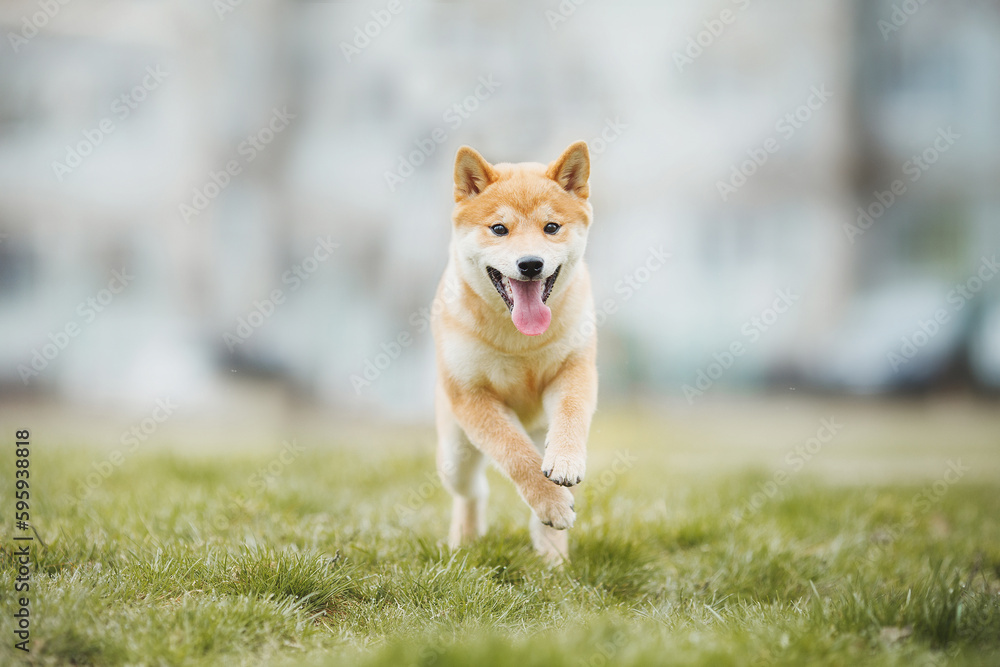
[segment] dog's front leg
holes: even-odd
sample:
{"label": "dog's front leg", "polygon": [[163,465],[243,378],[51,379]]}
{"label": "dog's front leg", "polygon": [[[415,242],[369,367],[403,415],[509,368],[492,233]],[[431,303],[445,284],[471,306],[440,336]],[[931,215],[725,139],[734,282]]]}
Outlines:
{"label": "dog's front leg", "polygon": [[471,441],[494,461],[503,472],[512,480],[521,496],[543,524],[561,530],[571,527],[575,518],[572,494],[566,489],[554,485],[541,474],[541,456],[514,412],[489,391],[464,389],[448,393],[456,419]]}
{"label": "dog's front leg", "polygon": [[545,390],[543,401],[549,424],[542,470],[543,474],[556,484],[569,487],[580,483],[584,477],[586,465],[586,447],[591,420],[596,407],[597,391],[597,376],[594,351],[590,349],[585,353],[567,360],[559,374]]}

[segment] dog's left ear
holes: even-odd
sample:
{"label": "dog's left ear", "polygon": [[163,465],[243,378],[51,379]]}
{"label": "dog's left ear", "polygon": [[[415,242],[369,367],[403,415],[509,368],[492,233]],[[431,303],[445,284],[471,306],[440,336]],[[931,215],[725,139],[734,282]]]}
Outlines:
{"label": "dog's left ear", "polygon": [[590,163],[588,147],[585,141],[577,141],[569,146],[548,168],[546,174],[550,179],[554,180],[567,191],[585,199],[589,197],[589,183]]}

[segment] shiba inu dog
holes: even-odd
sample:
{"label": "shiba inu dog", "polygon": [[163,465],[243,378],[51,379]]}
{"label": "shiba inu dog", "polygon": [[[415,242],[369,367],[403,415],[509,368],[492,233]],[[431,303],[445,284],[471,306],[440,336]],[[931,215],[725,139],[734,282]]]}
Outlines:
{"label": "shiba inu dog", "polygon": [[596,338],[590,280],[583,256],[592,215],[589,193],[590,158],[586,142],[574,142],[552,163],[491,164],[469,146],[459,148],[455,161],[453,227],[449,260],[438,288],[436,315],[431,319],[437,358],[436,415],[439,475],[454,499],[449,541],[453,547],[484,533],[487,494],[486,463],[491,459],[511,480],[532,511],[530,530],[534,547],[554,564],[567,558],[567,530],[576,519],[571,488],[583,480],[586,466],[586,445],[597,396]]}

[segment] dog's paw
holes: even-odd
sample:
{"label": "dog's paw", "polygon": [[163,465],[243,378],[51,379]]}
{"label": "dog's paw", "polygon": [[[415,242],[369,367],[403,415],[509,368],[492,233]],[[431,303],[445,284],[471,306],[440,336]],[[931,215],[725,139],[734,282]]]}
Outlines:
{"label": "dog's paw", "polygon": [[584,478],[586,463],[585,456],[561,453],[555,447],[547,447],[542,465],[542,472],[550,481],[561,486],[569,487],[580,483]]}
{"label": "dog's paw", "polygon": [[573,497],[570,491],[565,488],[546,485],[544,491],[533,505],[532,509],[542,523],[558,530],[570,529],[575,520]]}

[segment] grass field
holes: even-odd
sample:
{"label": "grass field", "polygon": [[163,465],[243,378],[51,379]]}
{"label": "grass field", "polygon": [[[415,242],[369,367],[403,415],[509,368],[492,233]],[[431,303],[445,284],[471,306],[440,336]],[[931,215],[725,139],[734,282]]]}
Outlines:
{"label": "grass field", "polygon": [[[1000,413],[996,405],[805,405],[704,410],[691,419],[640,411],[603,410],[595,424],[588,478],[579,490],[570,564],[561,570],[549,570],[530,552],[525,508],[504,478],[491,472],[491,535],[466,549],[451,553],[443,544],[450,501],[433,474],[433,434],[429,428],[356,428],[297,438],[298,450],[240,451],[238,445],[196,452],[152,444],[130,455],[84,494],[79,488],[110,454],[86,441],[45,443],[41,425],[34,429],[32,458],[33,520],[48,548],[35,547],[32,597],[32,653],[12,649],[12,523],[4,521],[1,664],[140,664],[547,665],[996,665],[1000,662]],[[5,505],[13,505],[12,473],[0,476]],[[0,461],[7,472],[14,469],[9,450]]]}

